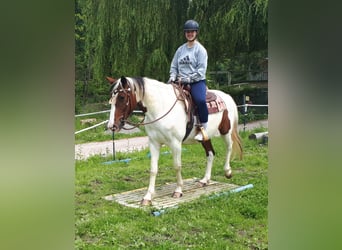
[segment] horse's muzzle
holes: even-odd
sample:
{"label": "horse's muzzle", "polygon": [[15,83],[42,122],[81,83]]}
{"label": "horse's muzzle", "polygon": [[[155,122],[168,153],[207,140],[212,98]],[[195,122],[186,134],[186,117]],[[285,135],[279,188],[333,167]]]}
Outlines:
{"label": "horse's muzzle", "polygon": [[111,126],[113,127],[108,127],[111,131],[116,132],[118,129],[119,128],[115,125]]}
{"label": "horse's muzzle", "polygon": [[112,127],[107,126],[109,127],[108,128],[112,131],[116,132],[120,131],[122,127],[123,127],[125,123],[123,119],[121,119],[119,123],[119,124],[114,123]]}

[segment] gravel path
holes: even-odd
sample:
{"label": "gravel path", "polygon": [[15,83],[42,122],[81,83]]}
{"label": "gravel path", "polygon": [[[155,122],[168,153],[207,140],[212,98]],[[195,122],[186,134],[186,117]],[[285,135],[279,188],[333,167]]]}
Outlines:
{"label": "gravel path", "polygon": [[[80,144],[75,144],[75,159],[80,160],[84,160],[91,156],[96,155],[101,155],[103,156],[112,155],[113,151],[113,140],[109,141],[99,142],[95,142]],[[115,152],[131,152],[144,149],[148,146],[148,137],[137,137],[125,139],[115,140]],[[254,122],[246,124],[245,130],[251,130],[255,128],[261,127],[268,128],[268,120],[262,120],[260,121]],[[242,131],[244,129],[244,125],[240,123],[239,127],[239,131]]]}

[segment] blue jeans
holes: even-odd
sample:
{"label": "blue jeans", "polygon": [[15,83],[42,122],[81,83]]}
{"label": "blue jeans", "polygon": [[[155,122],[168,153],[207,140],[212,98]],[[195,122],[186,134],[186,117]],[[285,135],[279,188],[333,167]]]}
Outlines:
{"label": "blue jeans", "polygon": [[206,103],[206,80],[200,80],[202,81],[195,82],[191,84],[191,93],[194,103],[196,104],[199,116],[199,119],[201,123],[205,123],[208,122],[208,109]]}

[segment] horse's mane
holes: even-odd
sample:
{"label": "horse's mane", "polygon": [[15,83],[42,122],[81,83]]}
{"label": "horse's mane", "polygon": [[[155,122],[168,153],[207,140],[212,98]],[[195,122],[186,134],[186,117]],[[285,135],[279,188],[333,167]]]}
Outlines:
{"label": "horse's mane", "polygon": [[[154,94],[158,93],[160,87],[163,89],[167,88],[168,89],[169,89],[171,85],[169,84],[165,84],[165,83],[158,80],[147,77],[135,76],[137,77],[129,77],[122,76],[122,77],[117,79],[111,86],[110,91],[110,93],[112,93],[119,89],[125,89],[129,88],[135,93],[139,100],[141,100],[145,98],[146,91],[149,86],[154,86],[152,89],[158,91]],[[156,91],[152,91],[151,93],[155,92]]]}
{"label": "horse's mane", "polygon": [[121,78],[117,79],[115,83],[111,85],[110,90],[111,93],[120,86],[123,88],[125,84],[128,84],[130,88],[134,90],[134,91],[139,90],[137,91],[142,92],[142,96],[144,96],[145,92],[145,81],[143,77],[126,77],[122,76]]}
{"label": "horse's mane", "polygon": [[145,81],[143,77],[130,77],[131,80],[132,78],[133,84],[134,86],[138,87],[139,92],[142,92],[142,97],[144,97],[145,91]]}
{"label": "horse's mane", "polygon": [[[123,77],[119,80],[122,81],[126,81],[132,89],[136,92],[138,92],[137,94],[142,98],[144,98],[145,94],[146,84],[151,83],[156,84],[160,86],[165,85],[163,86],[167,85],[157,80],[146,77],[142,77],[138,76],[140,77]],[[162,85],[159,85],[160,84]]]}

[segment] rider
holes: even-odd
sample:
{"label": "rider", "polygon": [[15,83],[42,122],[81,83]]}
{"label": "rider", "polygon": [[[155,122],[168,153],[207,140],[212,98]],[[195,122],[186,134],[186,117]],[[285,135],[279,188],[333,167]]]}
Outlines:
{"label": "rider", "polygon": [[184,25],[184,32],[187,42],[180,46],[175,53],[170,68],[170,78],[168,83],[178,81],[185,85],[189,85],[192,87],[190,91],[194,102],[197,106],[199,118],[199,124],[200,132],[193,138],[199,141],[208,140],[208,136],[206,131],[208,119],[208,109],[206,103],[206,82],[207,58],[208,60],[207,52],[203,45],[197,41],[197,37],[199,30],[199,24],[194,20],[187,20]]}

